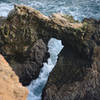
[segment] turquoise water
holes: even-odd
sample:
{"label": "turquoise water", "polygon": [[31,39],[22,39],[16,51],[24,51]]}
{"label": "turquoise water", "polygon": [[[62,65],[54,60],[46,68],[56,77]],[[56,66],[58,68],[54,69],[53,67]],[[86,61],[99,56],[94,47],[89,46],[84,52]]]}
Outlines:
{"label": "turquoise water", "polygon": [[9,11],[9,10],[13,8],[13,4],[17,3],[20,4],[25,4],[32,7],[37,8],[35,9],[39,10],[46,15],[49,15],[53,13],[58,12],[73,15],[71,16],[75,16],[73,17],[78,20],[82,20],[84,18],[89,18],[91,17],[96,19],[100,19],[100,0],[1,0],[0,3],[0,15],[5,16],[6,16]]}

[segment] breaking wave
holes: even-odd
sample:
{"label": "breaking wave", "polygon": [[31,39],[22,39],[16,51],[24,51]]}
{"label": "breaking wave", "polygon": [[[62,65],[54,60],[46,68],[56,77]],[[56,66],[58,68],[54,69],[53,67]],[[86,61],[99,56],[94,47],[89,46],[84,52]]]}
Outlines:
{"label": "breaking wave", "polygon": [[56,64],[58,57],[58,55],[63,48],[63,46],[61,42],[61,40],[58,40],[54,38],[50,39],[50,40],[48,44],[48,50],[49,48],[48,52],[50,53],[50,57],[47,62],[48,63],[44,63],[43,66],[43,68],[41,69],[39,77],[35,80],[33,80],[29,86],[28,85],[29,93],[27,100],[41,100],[42,89],[43,89],[47,81],[49,74],[52,70]]}

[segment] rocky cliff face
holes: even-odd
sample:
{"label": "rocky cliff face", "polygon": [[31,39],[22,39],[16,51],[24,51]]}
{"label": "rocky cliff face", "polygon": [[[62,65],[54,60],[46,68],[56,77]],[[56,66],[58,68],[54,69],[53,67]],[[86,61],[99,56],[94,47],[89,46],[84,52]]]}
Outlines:
{"label": "rocky cliff face", "polygon": [[11,68],[2,55],[0,55],[0,100],[26,100],[28,94],[28,90],[24,87],[20,84],[22,83],[19,83],[19,80],[15,73],[16,72],[13,72]]}
{"label": "rocky cliff face", "polygon": [[64,46],[64,48],[60,54],[59,57],[58,61],[56,66],[51,73],[46,86],[43,93],[43,100],[91,100],[99,100],[100,96],[99,92],[100,90],[100,75],[99,77],[100,71],[99,72],[100,62],[100,51],[99,53],[100,47],[100,31],[99,27],[100,25],[100,21],[97,21],[93,19],[84,19],[83,22],[79,22],[74,20],[73,17],[67,15],[57,14],[52,14],[54,15],[48,17],[42,14],[38,11],[29,7],[28,7],[21,5],[15,5],[14,9],[11,11],[6,19],[2,19],[1,18],[2,22],[0,25],[0,51],[6,58],[11,65],[13,69],[19,77],[21,82],[24,84],[22,85],[28,85],[32,79],[34,79],[37,77],[43,62],[48,58],[47,48],[46,45],[49,39],[52,37],[63,40],[62,41]]}
{"label": "rocky cliff face", "polygon": [[100,56],[99,52],[99,48],[96,48],[95,50],[93,62],[89,63],[88,61],[76,56],[78,54],[73,54],[73,53],[71,50],[72,54],[69,54],[69,57],[68,55],[62,56],[64,54],[60,54],[58,62],[56,66],[52,72],[51,73],[48,81],[43,93],[43,100],[99,100],[100,96],[99,90],[100,92],[100,74],[99,70],[100,64],[99,66],[100,60],[99,56]]}
{"label": "rocky cliff face", "polygon": [[[69,31],[72,33],[68,33],[68,31],[66,31],[65,38],[63,39],[64,43],[64,48],[59,56],[59,58],[56,66],[51,73],[46,86],[43,93],[43,100],[99,100],[100,96],[100,56],[100,39],[99,35],[100,31],[99,28],[100,22],[92,19],[84,19],[82,23],[84,25],[80,28],[78,28],[78,30],[73,27],[73,29]],[[74,31],[72,30],[75,29]]]}
{"label": "rocky cliff face", "polygon": [[[67,41],[73,41],[68,43],[74,43],[75,40],[77,43],[76,47],[74,48],[78,48],[83,50],[83,48],[79,48],[79,46],[84,42],[78,42],[81,41],[82,33],[82,31],[78,37],[78,35],[80,27],[82,27],[82,23],[78,23],[77,21],[74,21],[72,17],[59,14],[53,14],[52,16],[48,17],[42,14],[38,11],[29,7],[24,6],[20,5],[15,5],[14,9],[10,12],[7,18],[1,18],[0,33],[0,51],[5,57],[12,67],[13,69],[19,77],[23,85],[28,85],[31,81],[33,79],[37,78],[41,67],[42,67],[43,62],[49,57],[49,54],[47,53],[47,49],[46,45],[48,41],[51,37],[54,37],[63,40],[65,46]],[[27,78],[27,82],[26,80]]]}
{"label": "rocky cliff face", "polygon": [[37,22],[38,20],[36,16],[37,16],[42,20],[41,18],[46,19],[44,16],[37,11],[28,7],[15,5],[15,7],[9,14],[7,18],[2,18],[1,16],[0,20],[1,24],[0,25],[0,53],[3,54],[9,63],[12,67],[15,72],[19,77],[20,81],[23,85],[28,85],[32,80],[37,78],[43,63],[49,56],[46,45],[42,39],[37,37],[37,31],[35,30],[38,30],[39,23]]}

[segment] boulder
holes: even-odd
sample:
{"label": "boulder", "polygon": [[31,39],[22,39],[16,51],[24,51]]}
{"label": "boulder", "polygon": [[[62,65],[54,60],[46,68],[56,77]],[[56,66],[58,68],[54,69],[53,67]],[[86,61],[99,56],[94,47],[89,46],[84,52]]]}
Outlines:
{"label": "boulder", "polygon": [[0,55],[0,100],[26,100],[27,99],[28,91],[25,87],[24,88],[20,82],[19,84],[19,80],[18,75],[17,77],[15,73],[12,69],[10,65],[9,67],[9,65],[6,61],[2,55]]}
{"label": "boulder", "polygon": [[43,63],[44,62],[45,62],[49,56],[49,54],[48,54],[46,46],[44,42],[40,39],[41,40],[38,40],[32,45],[31,46],[27,51],[26,54],[26,56],[25,56],[18,54],[18,57],[16,54],[15,58],[12,58],[12,55],[9,61],[10,65],[12,65],[13,70],[14,70],[19,77],[20,82],[25,86],[29,84],[32,80],[37,78],[39,74],[41,67],[42,69]]}

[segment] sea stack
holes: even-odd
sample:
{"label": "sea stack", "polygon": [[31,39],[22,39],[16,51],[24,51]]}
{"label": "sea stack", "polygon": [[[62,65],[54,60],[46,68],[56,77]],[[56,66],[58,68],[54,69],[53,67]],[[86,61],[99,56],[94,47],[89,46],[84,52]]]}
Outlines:
{"label": "sea stack", "polygon": [[82,22],[77,21],[71,16],[66,15],[57,13],[50,16],[46,16],[44,15],[40,12],[32,8],[22,5],[15,5],[13,10],[9,13],[7,18],[1,19],[2,21],[0,25],[0,53],[5,57],[12,68],[18,76],[20,81],[24,86],[29,85],[32,80],[36,79],[39,75],[40,70],[43,66],[43,62],[46,62],[49,57],[49,55],[47,45],[48,42],[52,37],[58,39],[62,40],[64,47],[60,54],[56,65],[52,72],[50,74],[49,78],[45,87],[43,91],[42,98],[42,100],[99,100],[100,98],[100,31],[99,27],[100,25],[100,21],[91,18],[89,19],[85,18]]}

